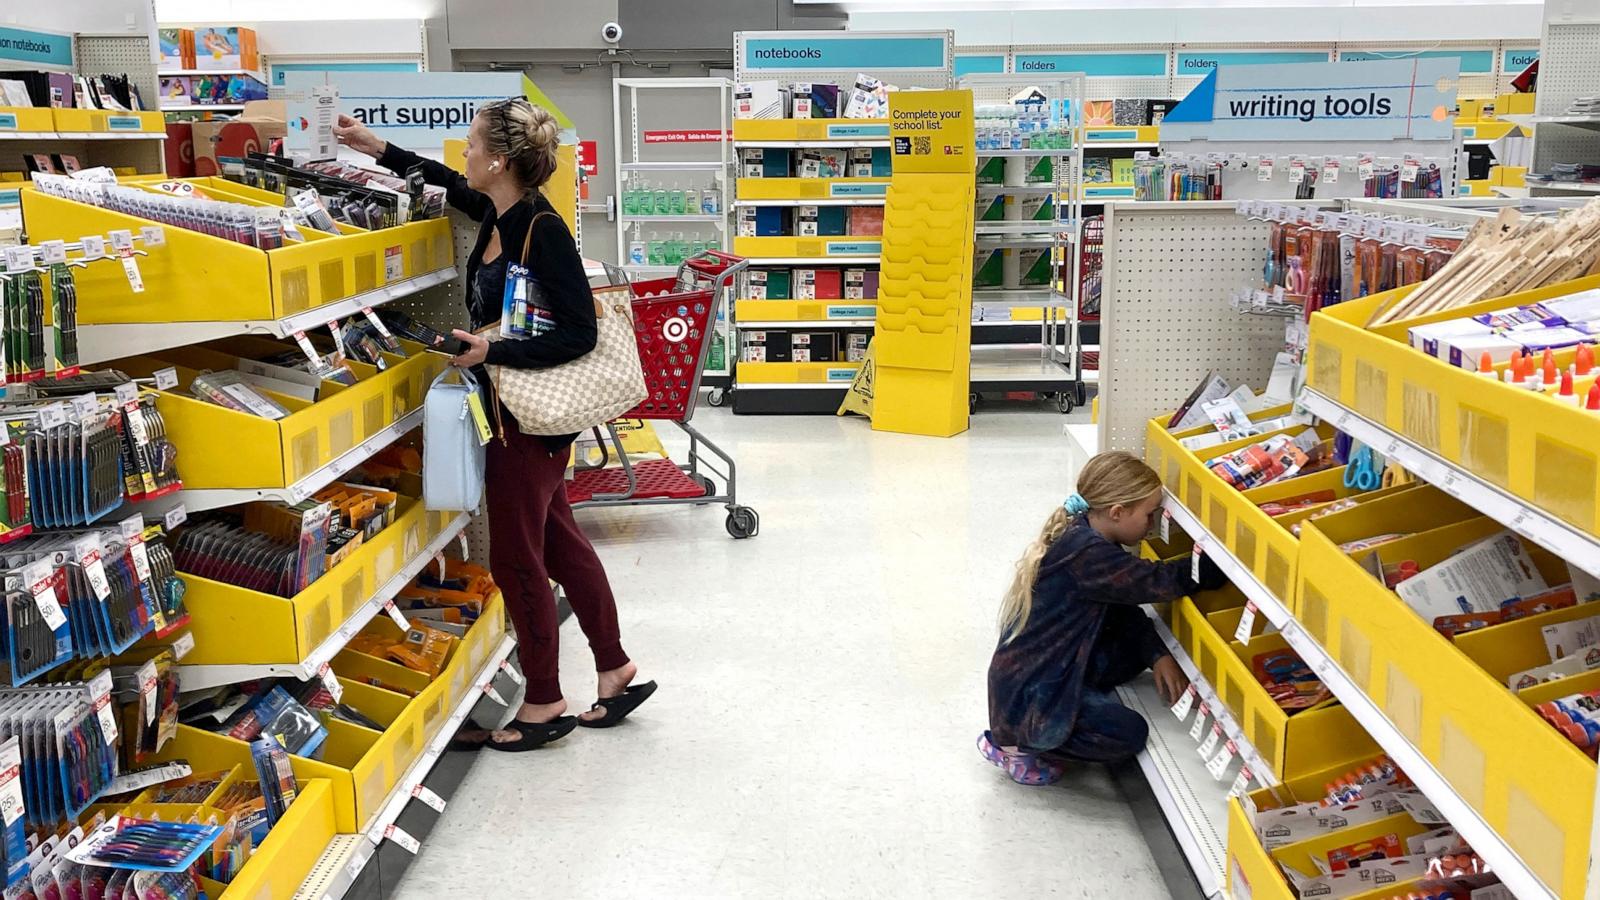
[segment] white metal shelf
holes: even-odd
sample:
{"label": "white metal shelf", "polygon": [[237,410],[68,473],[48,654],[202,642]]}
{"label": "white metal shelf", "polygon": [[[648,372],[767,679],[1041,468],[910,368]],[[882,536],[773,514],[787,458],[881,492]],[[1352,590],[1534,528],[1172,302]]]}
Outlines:
{"label": "white metal shelf", "polygon": [[1152,149],[1159,146],[1159,142],[1127,141],[1113,141],[1095,142],[1087,141],[1081,146],[1085,153],[1097,149]]}
{"label": "white metal shelf", "polygon": [[[1556,897],[1480,815],[1385,714],[1381,706],[1365,694],[1336,661],[1293,617],[1286,606],[1168,491],[1165,506],[1173,521],[1192,537],[1196,548],[1210,558],[1271,623],[1364,729],[1426,795],[1473,849],[1482,856],[1518,898],[1530,900]],[[1414,472],[1400,456],[1392,456],[1399,464]],[[1384,444],[1373,445],[1381,452]]]}
{"label": "white metal shelf", "polygon": [[804,149],[821,148],[841,148],[890,147],[890,140],[882,138],[841,138],[830,140],[809,140],[733,141],[734,148],[769,149],[800,148]]}
{"label": "white metal shelf", "polygon": [[998,148],[994,149],[981,149],[976,151],[976,156],[983,158],[1010,157],[1037,157],[1052,156],[1057,157],[1071,155],[1076,152],[1076,148]]}
{"label": "white metal shelf", "polygon": [[1600,578],[1600,539],[1583,531],[1484,480],[1472,472],[1444,459],[1308,387],[1301,392],[1300,401],[1308,411],[1392,460],[1406,470],[1435,485],[1463,502],[1592,574]]}
{"label": "white metal shelf", "polygon": [[241,112],[244,108],[244,104],[197,104],[167,105],[163,104],[159,110],[163,112]]}
{"label": "white metal shelf", "polygon": [[625,171],[706,171],[719,172],[725,170],[725,164],[720,161],[696,161],[635,161],[621,163],[620,168]]}
{"label": "white metal shelf", "polygon": [[1055,389],[1074,384],[1074,374],[1069,363],[1050,358],[1039,344],[1008,345],[976,345],[971,348],[971,359],[968,382],[975,388],[987,383],[1006,383],[1027,382],[1039,384],[1040,389]]}
{"label": "white metal shelf", "polygon": [[768,383],[740,381],[735,390],[761,391],[770,390],[823,390],[846,391],[850,386],[851,382],[787,383]]}
{"label": "white metal shelf", "polygon": [[250,681],[291,676],[303,681],[317,676],[322,665],[331,661],[355,635],[380,613],[386,605],[449,545],[468,524],[471,515],[461,513],[451,520],[437,536],[411,558],[365,602],[356,608],[340,627],[297,664],[179,665],[180,686],[183,691],[193,691]]}
{"label": "white metal shelf", "polygon": [[374,307],[437,285],[456,280],[456,268],[451,266],[274,320],[106,324],[80,326],[79,333],[82,360],[86,365],[228,337],[247,334],[268,334],[281,339],[299,332],[326,326],[329,321],[357,314],[365,307]]}
{"label": "white metal shelf", "polygon": [[286,487],[209,489],[186,489],[140,504],[140,509],[160,511],[182,504],[190,513],[261,500],[271,500],[293,505],[304,501],[422,423],[423,411],[418,408],[306,476]]}
{"label": "white metal shelf", "polygon": [[1524,185],[1528,189],[1560,190],[1585,193],[1600,193],[1600,182],[1593,183],[1587,182],[1570,182],[1552,181],[1548,182],[1527,180]]}
{"label": "white metal shelf", "polygon": [[158,71],[158,77],[206,76],[219,75],[243,75],[252,77],[261,82],[266,83],[267,79],[264,73],[259,70],[241,69],[181,69]]}
{"label": "white metal shelf", "polygon": [[1600,116],[1564,115],[1536,115],[1531,117],[1531,121],[1535,124],[1556,124],[1567,125],[1592,130],[1600,130]]}
{"label": "white metal shelf", "polygon": [[1044,308],[1052,306],[1063,306],[1071,300],[1055,289],[1047,287],[1004,289],[974,289],[972,293],[972,302],[975,307]]}
{"label": "white metal shelf", "polygon": [[885,196],[879,195],[858,197],[801,199],[743,199],[734,201],[733,207],[754,207],[847,206],[885,206]]}
{"label": "white metal shelf", "polygon": [[398,782],[372,819],[364,825],[361,834],[337,834],[325,849],[298,891],[293,896],[294,900],[339,900],[345,896],[368,863],[372,860],[388,829],[413,799],[413,794],[431,771],[494,677],[514,647],[514,640],[508,635],[492,653],[472,682],[476,689],[467,693]]}
{"label": "white metal shelf", "polygon": [[1007,220],[991,221],[979,221],[974,224],[975,233],[981,237],[985,235],[1012,235],[1042,233],[1060,233],[1069,235],[1072,227],[1069,223],[1065,223],[1053,220]]}
{"label": "white metal shelf", "polygon": [[52,131],[40,132],[0,131],[0,141],[12,141],[69,140],[76,141],[91,140],[95,141],[166,140],[166,132],[56,132]]}
{"label": "white metal shelf", "polygon": [[625,213],[618,217],[621,221],[651,224],[710,224],[720,228],[725,226],[724,216],[711,214],[678,215],[668,214],[664,215],[656,214],[649,215]]}
{"label": "white metal shelf", "polygon": [[1151,676],[1147,672],[1131,683],[1117,688],[1122,700],[1130,708],[1142,714],[1150,726],[1146,747],[1138,755],[1138,762],[1204,896],[1208,898],[1224,897],[1227,833],[1227,796],[1231,784],[1213,779],[1183,725],[1169,711],[1156,692]]}

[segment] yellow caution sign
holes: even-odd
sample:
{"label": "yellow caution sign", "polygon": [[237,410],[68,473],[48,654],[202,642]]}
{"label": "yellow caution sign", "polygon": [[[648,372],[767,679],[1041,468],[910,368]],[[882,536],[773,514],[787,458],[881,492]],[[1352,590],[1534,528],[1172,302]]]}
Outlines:
{"label": "yellow caution sign", "polygon": [[873,390],[875,367],[875,344],[869,343],[864,360],[857,372],[836,414],[840,417],[852,412],[871,420],[873,412]]}

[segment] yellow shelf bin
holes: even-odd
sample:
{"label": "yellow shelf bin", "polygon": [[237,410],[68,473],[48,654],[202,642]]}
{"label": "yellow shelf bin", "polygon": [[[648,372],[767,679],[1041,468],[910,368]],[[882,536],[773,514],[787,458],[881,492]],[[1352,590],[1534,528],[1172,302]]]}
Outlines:
{"label": "yellow shelf bin", "polygon": [[802,300],[770,300],[740,299],[736,301],[737,316],[741,322],[762,321],[777,321],[781,322],[804,321],[826,322],[842,319],[874,319],[877,310],[876,297],[850,300],[836,299]]}
{"label": "yellow shelf bin", "polygon": [[807,363],[779,362],[739,362],[738,367],[739,383],[752,385],[769,384],[833,384],[842,389],[849,387],[861,365],[857,362]]}
{"label": "yellow shelf bin", "polygon": [[[138,259],[145,290],[134,294],[120,266],[92,265],[76,274],[81,298],[78,321],[83,325],[167,322],[274,320],[454,265],[454,252],[448,219],[413,222],[394,228],[295,243],[267,251],[182,228],[163,226],[166,246],[154,248]],[[136,233],[152,221],[30,190],[23,192],[24,215],[33,239],[77,241],[81,236],[125,229]],[[281,207],[281,198],[275,203],[261,202],[261,206]]]}
{"label": "yellow shelf bin", "polygon": [[[1600,535],[1600,445],[1595,441],[1595,416],[1534,392],[1487,379],[1424,354],[1407,345],[1407,328],[1555,298],[1600,286],[1600,275],[1588,277],[1370,329],[1365,324],[1378,309],[1407,295],[1413,288],[1403,288],[1331,307],[1312,316],[1307,383],[1318,392],[1433,453],[1591,535]],[[1557,354],[1558,365],[1566,365],[1574,351]]]}
{"label": "yellow shelf bin", "polygon": [[814,119],[735,119],[732,124],[733,139],[736,144],[742,142],[756,142],[771,143],[837,141],[841,147],[852,146],[851,141],[887,141],[890,135],[890,128],[888,119]]}
{"label": "yellow shelf bin", "polygon": [[739,236],[734,238],[733,253],[758,261],[763,258],[801,258],[816,261],[817,265],[837,264],[844,265],[864,257],[877,257],[882,253],[883,240],[880,235],[862,236]]}
{"label": "yellow shelf bin", "polygon": [[[1471,541],[1498,532],[1503,526],[1410,493],[1317,519],[1303,529],[1299,572],[1306,630],[1320,640],[1352,680],[1453,787],[1558,896],[1580,896],[1583,890],[1596,774],[1595,763],[1551,727],[1465,651],[1476,643],[1492,640],[1490,634],[1451,643],[1338,546],[1351,539],[1427,525],[1416,536],[1377,547],[1380,561],[1390,565],[1411,558],[1424,568]],[[1502,639],[1517,635],[1513,626],[1497,626]],[[1539,561],[1542,569],[1551,565],[1548,553]]]}
{"label": "yellow shelf bin", "polygon": [[[324,396],[315,403],[275,394],[270,395],[291,413],[275,421],[195,399],[189,391],[201,363],[217,358],[185,347],[117,361],[111,364],[135,377],[148,377],[161,368],[175,366],[180,383],[173,390],[159,392],[157,403],[167,424],[170,439],[186,450],[180,472],[187,489],[287,488],[420,407],[428,383],[447,363],[443,356],[423,351],[419,344],[407,344],[408,358],[388,354],[389,368],[381,372],[356,362],[349,365],[360,377],[355,385],[342,386],[324,382]],[[281,351],[287,345],[256,338],[234,338],[207,346],[247,357],[253,351]]]}
{"label": "yellow shelf bin", "polygon": [[[188,589],[184,599],[190,611],[195,647],[184,660],[187,665],[235,665],[298,664],[330,636],[430,541],[421,501],[403,498],[396,520],[291,599],[185,573]],[[250,635],[250,640],[240,640],[239,635]]]}
{"label": "yellow shelf bin", "polygon": [[880,199],[885,197],[890,179],[885,177],[808,178],[792,177],[758,178],[745,177],[737,179],[737,198],[746,201],[773,200]]}
{"label": "yellow shelf bin", "polygon": [[159,111],[114,111],[94,109],[59,108],[51,110],[55,130],[59,132],[138,133],[165,134],[165,115]]}
{"label": "yellow shelf bin", "polygon": [[[291,757],[293,772],[302,783],[323,778],[331,788],[335,826],[339,833],[356,833],[380,810],[397,783],[448,717],[452,701],[450,688],[458,670],[470,670],[471,661],[466,646],[504,629],[501,602],[497,595],[465,637],[445,670],[434,680],[406,668],[413,682],[423,685],[414,698],[390,698],[364,711],[385,727],[379,732],[338,720],[327,722],[329,734],[318,759]],[[249,744],[230,737],[180,724],[177,735],[159,755],[164,759],[186,758],[199,770],[223,768],[238,763],[250,765]],[[359,683],[367,676],[353,660],[361,655],[347,650],[335,659],[332,668],[349,690],[379,691],[383,689]],[[318,854],[327,841],[314,845]],[[395,714],[397,700],[403,704]]]}
{"label": "yellow shelf bin", "polygon": [[56,129],[50,109],[29,107],[10,107],[0,106],[0,133],[11,132],[50,132]]}

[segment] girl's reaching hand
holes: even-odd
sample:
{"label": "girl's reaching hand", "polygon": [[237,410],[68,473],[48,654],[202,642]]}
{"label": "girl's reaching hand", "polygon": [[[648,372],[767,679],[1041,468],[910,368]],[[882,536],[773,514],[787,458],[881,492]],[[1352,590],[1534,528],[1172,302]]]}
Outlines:
{"label": "girl's reaching hand", "polygon": [[1189,686],[1189,679],[1172,656],[1168,654],[1161,657],[1151,666],[1158,693],[1167,705],[1171,706],[1177,703]]}

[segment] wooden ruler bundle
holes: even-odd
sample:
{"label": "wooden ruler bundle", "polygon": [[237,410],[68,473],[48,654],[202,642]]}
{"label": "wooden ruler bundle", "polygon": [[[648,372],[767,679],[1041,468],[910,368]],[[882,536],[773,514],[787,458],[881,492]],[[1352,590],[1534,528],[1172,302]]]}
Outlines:
{"label": "wooden ruler bundle", "polygon": [[1380,307],[1368,323],[1369,328],[1458,308],[1466,305],[1600,272],[1600,199],[1553,217],[1525,217],[1511,208],[1504,209],[1495,219],[1482,221],[1472,227],[1457,253],[1433,276],[1406,297]]}

